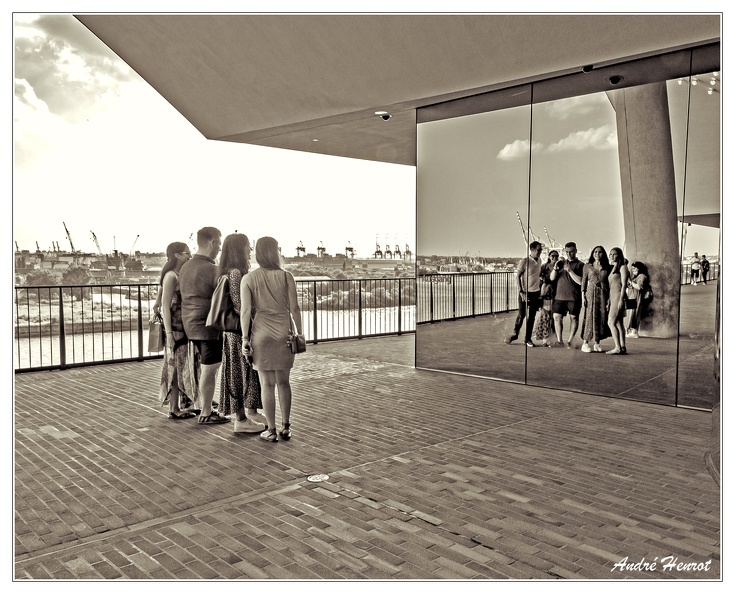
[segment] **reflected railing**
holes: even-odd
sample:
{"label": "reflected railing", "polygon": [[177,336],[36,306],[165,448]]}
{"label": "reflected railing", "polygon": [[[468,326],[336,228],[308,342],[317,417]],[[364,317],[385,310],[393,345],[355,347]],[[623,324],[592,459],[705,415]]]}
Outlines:
{"label": "reflected railing", "polygon": [[[157,284],[142,284],[39,286],[15,286],[14,311],[14,368],[16,372],[58,369],[79,366],[144,360],[163,357],[161,352],[147,352],[149,324],[158,289]],[[371,279],[296,281],[305,337],[310,342],[391,335],[414,332],[416,327],[416,284],[414,277]]]}

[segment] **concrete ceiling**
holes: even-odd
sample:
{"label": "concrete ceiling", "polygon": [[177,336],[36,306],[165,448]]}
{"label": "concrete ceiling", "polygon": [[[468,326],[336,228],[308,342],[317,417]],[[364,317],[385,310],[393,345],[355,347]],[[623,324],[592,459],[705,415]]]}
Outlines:
{"label": "concrete ceiling", "polygon": [[[583,65],[603,66],[629,59],[720,40],[720,15],[696,15],[218,15],[90,14],[76,17],[133,68],[207,138],[409,165],[414,165],[416,108],[484,92],[580,71]],[[374,114],[381,109],[393,116],[386,122]]]}

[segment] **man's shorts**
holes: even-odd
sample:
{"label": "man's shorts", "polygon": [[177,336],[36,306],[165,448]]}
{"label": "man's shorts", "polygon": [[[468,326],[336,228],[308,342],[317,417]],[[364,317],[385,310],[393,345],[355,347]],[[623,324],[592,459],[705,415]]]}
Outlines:
{"label": "man's shorts", "polygon": [[192,340],[199,353],[202,365],[208,365],[220,363],[222,362],[223,350],[223,338],[210,340]]}
{"label": "man's shorts", "polygon": [[560,300],[554,299],[552,306],[552,312],[555,314],[559,314],[563,317],[568,313],[573,317],[578,317],[581,311],[581,301],[573,300]]}

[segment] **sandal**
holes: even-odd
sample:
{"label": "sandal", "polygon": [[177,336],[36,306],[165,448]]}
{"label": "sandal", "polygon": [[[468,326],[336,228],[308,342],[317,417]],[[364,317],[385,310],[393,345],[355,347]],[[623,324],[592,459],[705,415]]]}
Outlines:
{"label": "sandal", "polygon": [[171,411],[167,414],[169,419],[177,420],[188,419],[192,418],[196,416],[193,412],[189,411],[183,411],[175,412]]}
{"label": "sandal", "polygon": [[198,421],[198,425],[215,424],[220,424],[230,422],[230,418],[220,414],[216,411],[213,410],[208,416],[199,416]]}
{"label": "sandal", "polygon": [[275,429],[269,429],[264,431],[260,434],[260,438],[267,441],[272,442],[278,442],[278,436]]}
{"label": "sandal", "polygon": [[285,440],[289,440],[291,438],[291,434],[290,423],[284,423],[282,428],[280,432],[279,433],[280,437]]}

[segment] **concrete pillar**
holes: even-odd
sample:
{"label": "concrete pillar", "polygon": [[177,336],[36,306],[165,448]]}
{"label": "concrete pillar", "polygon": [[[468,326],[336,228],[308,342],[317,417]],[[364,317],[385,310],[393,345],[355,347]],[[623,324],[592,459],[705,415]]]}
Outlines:
{"label": "concrete pillar", "polygon": [[647,265],[655,298],[651,306],[651,315],[641,323],[641,335],[665,338],[677,337],[678,332],[680,261],[677,216],[677,204],[671,134],[666,83],[662,82],[608,92],[616,113],[625,235],[625,254],[628,261],[639,260]]}

